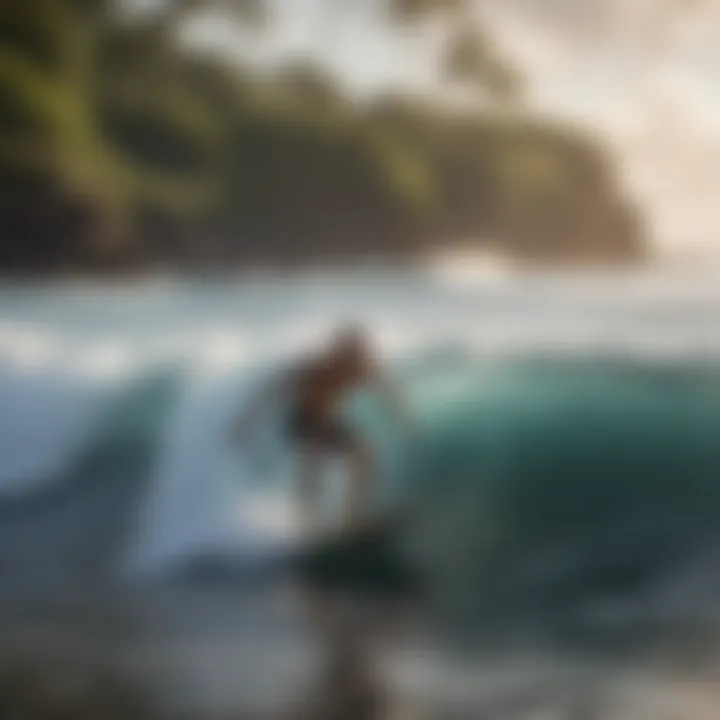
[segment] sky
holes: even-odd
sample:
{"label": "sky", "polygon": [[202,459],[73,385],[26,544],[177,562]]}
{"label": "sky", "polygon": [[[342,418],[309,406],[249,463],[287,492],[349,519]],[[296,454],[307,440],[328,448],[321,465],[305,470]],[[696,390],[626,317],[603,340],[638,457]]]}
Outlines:
{"label": "sky", "polygon": [[483,3],[488,22],[494,27],[501,43],[519,60],[529,76],[533,103],[538,107],[593,128],[611,143],[629,191],[648,212],[653,238],[659,251],[669,255],[720,254],[720,80],[720,2],[716,0],[561,0],[489,0]]}
{"label": "sky", "polygon": [[[493,36],[500,52],[515,61],[527,79],[527,103],[535,112],[561,118],[596,133],[610,148],[618,162],[621,181],[648,218],[651,237],[659,254],[670,256],[720,256],[720,164],[720,0],[475,0],[478,16]],[[276,20],[272,36],[248,36],[238,43],[237,30],[217,19],[196,30],[198,35],[237,53],[250,53],[258,62],[271,64],[281,57],[312,57],[329,67],[355,92],[361,95],[390,85],[422,92],[438,82],[433,53],[442,31],[433,25],[420,32],[388,30],[373,11],[383,0],[272,0]]]}

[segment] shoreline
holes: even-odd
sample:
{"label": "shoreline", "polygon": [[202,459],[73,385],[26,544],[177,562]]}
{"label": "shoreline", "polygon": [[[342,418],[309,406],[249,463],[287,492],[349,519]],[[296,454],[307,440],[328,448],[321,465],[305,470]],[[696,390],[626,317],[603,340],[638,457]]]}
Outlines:
{"label": "shoreline", "polygon": [[[56,268],[31,272],[0,268],[0,284],[47,282],[68,282],[113,283],[139,280],[164,281],[230,280],[244,276],[279,277],[311,275],[397,272],[404,273],[431,272],[446,263],[465,265],[476,265],[480,271],[501,272],[515,275],[592,273],[597,272],[634,272],[676,265],[656,258],[634,259],[581,260],[569,258],[565,260],[551,259],[543,260],[506,256],[495,257],[482,251],[457,253],[451,250],[410,257],[365,257],[336,260],[309,259],[301,261],[285,262],[275,260],[239,262],[229,266],[199,266],[189,269],[187,265],[160,264],[137,268],[106,270]],[[705,262],[676,263],[679,269],[708,269]]]}

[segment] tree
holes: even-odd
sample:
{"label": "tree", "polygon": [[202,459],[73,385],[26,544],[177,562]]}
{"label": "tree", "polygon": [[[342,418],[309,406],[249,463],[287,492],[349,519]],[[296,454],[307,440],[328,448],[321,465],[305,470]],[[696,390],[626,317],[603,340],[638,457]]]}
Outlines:
{"label": "tree", "polygon": [[304,61],[287,63],[268,76],[249,64],[189,51],[178,39],[184,24],[197,14],[232,10],[238,23],[272,23],[260,2],[156,0],[142,13],[129,12],[129,0],[39,0],[29,3],[0,2],[0,224],[5,242],[0,255],[2,267],[31,269],[112,266],[127,262],[185,264],[349,257],[359,256],[410,257],[471,237],[479,246],[490,236],[511,254],[538,259],[635,258],[641,254],[640,225],[615,188],[614,176],[600,149],[588,140],[517,114],[512,122],[487,108],[504,104],[520,91],[516,73],[498,54],[485,32],[469,15],[470,3],[459,0],[386,0],[387,21],[411,26],[431,16],[447,26],[447,42],[437,60],[454,80],[486,101],[461,112],[438,97],[419,102],[392,96],[368,105],[352,102],[322,66]]}

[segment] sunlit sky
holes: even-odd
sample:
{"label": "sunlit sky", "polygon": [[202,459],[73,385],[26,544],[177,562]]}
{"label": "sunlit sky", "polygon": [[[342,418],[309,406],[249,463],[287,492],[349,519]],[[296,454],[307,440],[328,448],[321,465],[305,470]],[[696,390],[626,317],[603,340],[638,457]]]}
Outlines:
{"label": "sunlit sky", "polygon": [[[720,0],[476,0],[478,12],[494,37],[501,52],[516,61],[528,81],[528,104],[538,112],[559,116],[593,130],[609,144],[617,158],[626,187],[647,211],[656,248],[668,254],[720,249],[720,119]],[[432,27],[421,34],[391,32],[375,20],[371,8],[383,0],[273,0],[277,21],[273,35],[242,44],[227,24],[214,23],[205,27],[204,34],[228,48],[248,48],[256,58],[270,62],[279,57],[311,57],[329,65],[355,92],[364,93],[389,85],[399,85],[420,91],[436,83]]]}

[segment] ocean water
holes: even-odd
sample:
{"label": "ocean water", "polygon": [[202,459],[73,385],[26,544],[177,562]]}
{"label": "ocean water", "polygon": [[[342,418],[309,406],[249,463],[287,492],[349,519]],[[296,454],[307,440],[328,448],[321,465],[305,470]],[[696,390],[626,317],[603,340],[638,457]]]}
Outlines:
{"label": "ocean water", "polygon": [[0,289],[0,568],[5,586],[46,588],[100,576],[121,583],[164,573],[202,552],[230,552],[249,561],[281,555],[298,542],[291,504],[292,457],[273,431],[282,408],[274,408],[252,447],[239,451],[227,443],[230,424],[268,374],[323,340],[339,321],[362,321],[372,331],[385,364],[413,410],[416,423],[408,429],[362,396],[350,410],[377,450],[380,468],[377,503],[384,508],[413,507],[406,543],[434,582],[430,610],[441,636],[470,647],[533,641],[588,650],[689,645],[714,648],[720,637],[720,364],[720,286],[711,273],[648,272],[565,274],[533,273],[490,277],[365,269],[353,273],[257,274],[218,281],[155,280],[120,284],[6,283]]}

